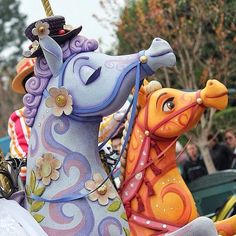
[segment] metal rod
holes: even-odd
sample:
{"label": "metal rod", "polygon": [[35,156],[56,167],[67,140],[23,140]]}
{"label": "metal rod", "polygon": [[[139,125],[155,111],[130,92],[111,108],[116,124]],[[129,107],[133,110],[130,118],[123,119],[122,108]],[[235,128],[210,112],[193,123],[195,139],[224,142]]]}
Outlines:
{"label": "metal rod", "polygon": [[53,16],[53,13],[49,0],[41,0],[45,11],[47,18],[49,16]]}

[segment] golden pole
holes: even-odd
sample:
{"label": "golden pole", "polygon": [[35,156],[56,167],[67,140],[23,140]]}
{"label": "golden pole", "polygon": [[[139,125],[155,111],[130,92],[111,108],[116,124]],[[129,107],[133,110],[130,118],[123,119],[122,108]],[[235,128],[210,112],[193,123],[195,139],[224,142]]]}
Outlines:
{"label": "golden pole", "polygon": [[46,13],[47,18],[49,16],[53,16],[53,13],[49,0],[41,0],[45,11]]}

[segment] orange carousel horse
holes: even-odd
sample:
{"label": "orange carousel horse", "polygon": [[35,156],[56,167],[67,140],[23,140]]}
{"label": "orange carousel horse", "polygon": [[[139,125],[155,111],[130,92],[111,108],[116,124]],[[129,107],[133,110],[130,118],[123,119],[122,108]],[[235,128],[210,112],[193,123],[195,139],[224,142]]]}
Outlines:
{"label": "orange carousel horse", "polygon": [[[176,162],[176,155],[175,148],[176,142],[179,136],[194,127],[207,107],[212,107],[220,110],[226,108],[228,99],[226,87],[216,80],[209,80],[205,88],[196,92],[186,92],[169,88],[162,88],[158,82],[154,81],[141,88],[139,96],[139,104],[140,108],[136,117],[131,137],[126,151],[121,160],[122,165],[121,172],[121,185],[120,192],[127,214],[132,236],[142,235],[143,236],[168,235],[191,222],[199,217],[193,197],[180,174]],[[236,216],[215,224],[218,234],[225,236],[233,236],[236,232]],[[172,235],[191,235],[189,234],[181,233]]]}

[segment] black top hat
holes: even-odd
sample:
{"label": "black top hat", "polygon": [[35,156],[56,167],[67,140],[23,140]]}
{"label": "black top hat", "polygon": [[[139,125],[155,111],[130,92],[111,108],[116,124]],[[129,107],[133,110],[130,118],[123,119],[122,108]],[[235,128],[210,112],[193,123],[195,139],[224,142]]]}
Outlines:
{"label": "black top hat", "polygon": [[[82,26],[79,27],[74,29],[69,29],[65,22],[65,18],[62,16],[52,16],[39,20],[43,23],[46,22],[49,24],[49,36],[55,40],[58,44],[61,44],[79,34],[82,28]],[[26,37],[29,38],[33,43],[36,39],[37,41],[39,40],[38,36],[33,34],[32,31],[35,27],[35,25],[38,21],[31,24],[26,28],[25,33]],[[41,55],[42,54],[42,50],[39,45],[36,50],[30,50],[23,53],[25,57],[31,58],[32,57],[37,57]]]}

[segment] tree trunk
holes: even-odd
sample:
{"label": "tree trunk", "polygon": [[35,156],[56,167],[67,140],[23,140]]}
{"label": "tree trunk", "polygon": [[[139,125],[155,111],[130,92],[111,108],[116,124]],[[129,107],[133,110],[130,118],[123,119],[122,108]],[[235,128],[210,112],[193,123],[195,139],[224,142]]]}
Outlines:
{"label": "tree trunk", "polygon": [[207,169],[208,174],[211,174],[216,172],[216,170],[214,164],[210,155],[210,153],[208,147],[207,148],[206,143],[204,144],[203,142],[201,146],[201,144],[199,144],[199,148],[203,157],[204,162]]}

